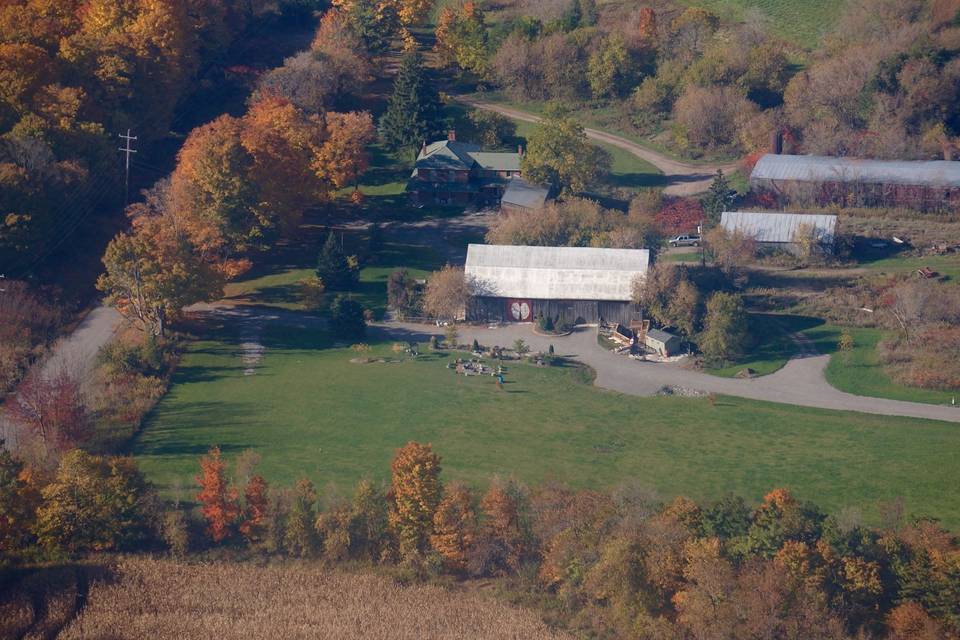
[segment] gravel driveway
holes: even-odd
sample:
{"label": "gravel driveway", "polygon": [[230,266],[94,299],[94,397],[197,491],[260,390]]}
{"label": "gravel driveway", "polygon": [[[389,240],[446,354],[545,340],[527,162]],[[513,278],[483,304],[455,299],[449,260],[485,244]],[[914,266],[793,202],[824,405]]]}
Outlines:
{"label": "gravel driveway", "polygon": [[[723,378],[683,368],[676,364],[644,362],[613,354],[597,345],[595,327],[582,327],[567,337],[544,337],[533,334],[530,325],[506,325],[496,328],[465,326],[459,328],[460,342],[469,343],[475,339],[483,345],[509,346],[520,337],[535,350],[545,351],[553,343],[558,354],[571,357],[592,367],[597,373],[595,385],[631,395],[653,396],[665,385],[785,404],[886,415],[960,422],[960,407],[909,402],[854,395],[837,390],[825,380],[824,371],[830,356],[824,355],[801,356],[790,360],[782,369],[770,375],[751,379]],[[426,325],[390,323],[377,326],[380,331],[394,337],[418,336],[422,339],[430,335],[442,336],[444,330]]]}

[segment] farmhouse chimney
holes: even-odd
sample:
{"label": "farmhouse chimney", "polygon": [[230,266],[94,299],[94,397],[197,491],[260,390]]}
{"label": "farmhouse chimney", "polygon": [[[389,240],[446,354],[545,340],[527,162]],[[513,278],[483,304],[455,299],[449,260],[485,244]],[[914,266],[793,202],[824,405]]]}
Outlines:
{"label": "farmhouse chimney", "polygon": [[448,141],[452,142],[456,141],[456,134],[455,130],[452,129],[448,131]]}
{"label": "farmhouse chimney", "polygon": [[770,141],[770,153],[777,155],[781,155],[783,152],[783,134],[781,130],[777,129],[771,132]]}

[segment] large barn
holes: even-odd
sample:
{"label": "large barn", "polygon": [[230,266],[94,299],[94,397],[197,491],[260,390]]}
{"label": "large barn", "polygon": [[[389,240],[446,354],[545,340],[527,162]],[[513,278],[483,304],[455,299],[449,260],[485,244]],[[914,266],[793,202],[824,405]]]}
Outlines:
{"label": "large barn", "polygon": [[837,219],[836,215],[828,215],[770,212],[722,212],[720,227],[730,233],[736,232],[752,237],[760,248],[770,248],[783,250],[792,253],[798,253],[801,249],[801,235],[805,234],[823,251],[828,252],[832,250],[835,240]]}
{"label": "large barn", "polygon": [[783,200],[799,204],[877,207],[875,206],[906,207],[926,211],[950,209],[960,206],[960,161],[888,161],[833,157],[766,154],[758,161],[750,176],[751,190],[776,194]]}
{"label": "large barn", "polygon": [[638,310],[631,300],[634,279],[645,276],[649,265],[649,251],[626,249],[489,245],[469,244],[464,272],[473,294],[466,310],[466,317],[468,321],[532,322],[541,315],[573,324],[594,324],[600,322],[629,324]]}

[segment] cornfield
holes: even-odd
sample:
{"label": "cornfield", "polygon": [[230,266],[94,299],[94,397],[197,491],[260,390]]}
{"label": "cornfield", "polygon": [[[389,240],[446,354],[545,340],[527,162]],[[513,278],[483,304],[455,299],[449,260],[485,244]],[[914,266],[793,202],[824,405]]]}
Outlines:
{"label": "cornfield", "polygon": [[107,579],[91,581],[85,607],[56,637],[63,639],[179,639],[204,638],[257,640],[306,638],[371,639],[474,639],[495,638],[552,639],[569,637],[550,631],[535,613],[509,606],[478,593],[456,592],[433,586],[401,587],[388,578],[370,574],[351,574],[330,570],[318,564],[289,562],[264,566],[245,563],[216,562],[190,563],[132,556],[119,561]]}

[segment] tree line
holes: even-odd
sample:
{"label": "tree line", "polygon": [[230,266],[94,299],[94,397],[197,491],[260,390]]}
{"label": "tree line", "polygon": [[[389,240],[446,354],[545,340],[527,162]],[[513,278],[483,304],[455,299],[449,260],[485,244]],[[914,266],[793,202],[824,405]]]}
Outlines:
{"label": "tree line", "polygon": [[680,497],[664,503],[649,491],[628,483],[612,491],[579,490],[551,483],[530,487],[512,479],[494,479],[483,492],[457,482],[443,482],[441,460],[430,445],[411,442],[395,451],[387,487],[363,479],[349,498],[334,494],[321,499],[313,483],[303,478],[292,487],[273,487],[256,470],[256,455],[239,455],[233,473],[215,446],[198,461],[196,511],[161,503],[132,459],[95,456],[78,450],[66,453],[55,470],[45,474],[28,467],[4,449],[0,456],[0,551],[7,564],[55,554],[163,549],[180,556],[221,547],[239,555],[259,554],[383,566],[408,581],[444,576],[494,578],[508,591],[542,604],[554,621],[594,637],[695,638],[877,638],[911,640],[955,637],[960,630],[958,540],[934,520],[906,517],[899,502],[881,505],[881,527],[865,527],[852,510],[833,516],[781,488],[770,491],[757,506],[732,495],[700,502]]}
{"label": "tree line", "polygon": [[706,151],[747,154],[768,150],[771,132],[780,131],[785,137],[787,151],[886,158],[940,158],[956,154],[960,133],[959,86],[960,48],[954,36],[960,9],[953,0],[873,0],[849,4],[836,28],[811,52],[772,36],[762,21],[750,19],[731,25],[707,9],[673,5],[596,7],[581,0],[546,4],[538,17],[504,12],[491,22],[475,2],[450,5],[439,14],[436,51],[444,63],[519,100],[560,100],[585,106],[612,105],[618,125],[645,135],[668,129],[661,138],[682,152],[697,155]]}

